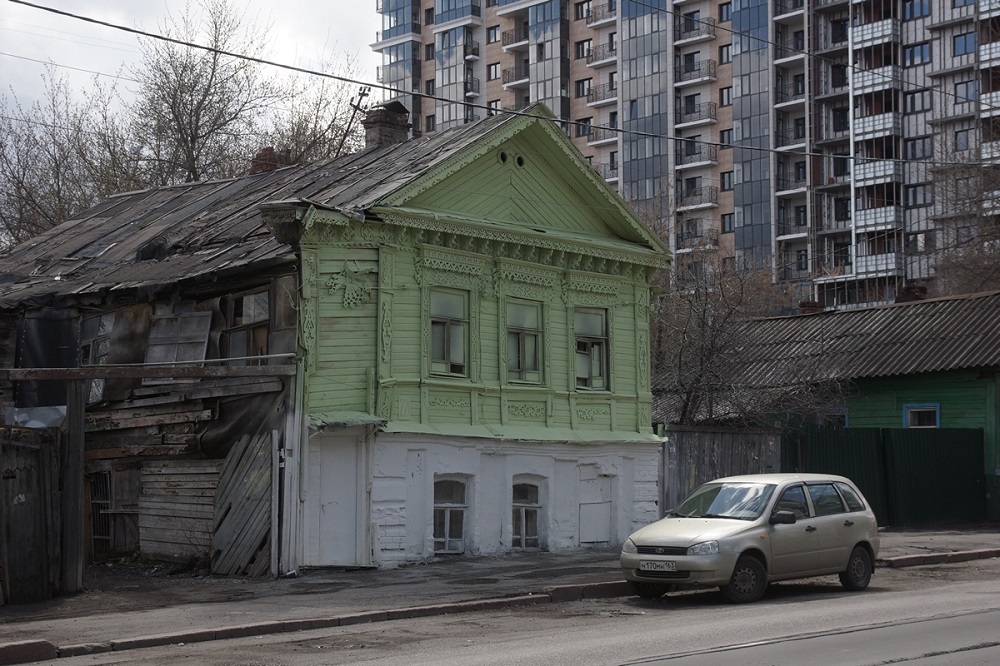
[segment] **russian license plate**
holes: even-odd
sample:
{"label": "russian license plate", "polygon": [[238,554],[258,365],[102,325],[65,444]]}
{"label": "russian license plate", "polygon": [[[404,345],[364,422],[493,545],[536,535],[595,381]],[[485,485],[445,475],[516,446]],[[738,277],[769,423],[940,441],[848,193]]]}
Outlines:
{"label": "russian license plate", "polygon": [[639,571],[649,571],[672,572],[676,571],[676,563],[673,561],[640,561]]}

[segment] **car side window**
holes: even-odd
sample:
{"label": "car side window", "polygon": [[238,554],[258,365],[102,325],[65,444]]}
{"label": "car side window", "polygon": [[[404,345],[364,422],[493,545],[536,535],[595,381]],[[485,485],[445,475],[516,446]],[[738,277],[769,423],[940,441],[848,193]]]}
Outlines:
{"label": "car side window", "polygon": [[781,511],[783,510],[790,511],[795,515],[796,519],[803,519],[809,516],[805,493],[802,486],[795,486],[786,489],[782,494],[776,506],[776,510]]}
{"label": "car side window", "polygon": [[850,486],[841,482],[835,484],[840,492],[848,507],[848,511],[863,511],[865,508],[864,504],[854,489]]}
{"label": "car side window", "polygon": [[814,507],[817,516],[823,516],[841,513],[845,511],[844,505],[832,483],[825,484],[812,484],[808,486],[808,491]]}

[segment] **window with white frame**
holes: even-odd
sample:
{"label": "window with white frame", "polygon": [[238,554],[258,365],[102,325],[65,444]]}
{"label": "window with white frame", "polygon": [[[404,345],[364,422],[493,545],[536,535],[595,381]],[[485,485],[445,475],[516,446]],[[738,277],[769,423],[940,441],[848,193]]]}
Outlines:
{"label": "window with white frame", "polygon": [[431,373],[458,376],[466,376],[467,372],[468,295],[466,291],[434,289],[430,293],[431,359]]}
{"label": "window with white frame", "polygon": [[468,511],[467,496],[467,484],[464,479],[444,479],[434,480],[434,506],[433,527],[434,553],[458,554],[465,552],[465,544],[464,537],[466,516]]}
{"label": "window with white frame", "polygon": [[608,390],[610,385],[608,368],[609,348],[607,317],[607,310],[591,308],[577,308],[574,313],[574,327],[576,347],[576,388],[581,389]]}
{"label": "window with white frame", "polygon": [[903,428],[940,428],[940,405],[936,403],[913,403],[913,404],[903,404]]}
{"label": "window with white frame", "polygon": [[541,508],[539,496],[539,486],[529,483],[514,483],[512,494],[512,547],[516,549],[540,548],[539,527],[539,516]]}
{"label": "window with white frame", "polygon": [[542,303],[527,301],[511,300],[506,303],[507,345],[507,376],[510,381],[537,383],[542,382],[541,361],[542,319]]}

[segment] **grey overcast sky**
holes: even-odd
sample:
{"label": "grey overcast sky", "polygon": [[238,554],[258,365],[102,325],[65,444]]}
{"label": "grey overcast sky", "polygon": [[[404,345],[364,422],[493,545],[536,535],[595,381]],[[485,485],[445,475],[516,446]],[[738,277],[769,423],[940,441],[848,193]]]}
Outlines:
{"label": "grey overcast sky", "polygon": [[[124,66],[137,62],[140,56],[136,37],[121,31],[13,3],[8,0],[0,0],[0,85],[8,99],[12,92],[24,103],[37,99],[43,90],[42,75],[47,61],[61,66],[57,71],[68,76],[73,91],[77,93],[90,86],[94,74],[74,70],[69,67],[110,75],[118,75]],[[246,22],[262,26],[271,25],[271,47],[267,59],[314,70],[324,54],[332,55],[338,63],[348,56],[356,57],[358,65],[357,79],[374,84],[379,57],[370,48],[380,26],[375,0],[234,0],[234,6],[246,9]],[[157,25],[170,12],[176,16],[184,10],[185,0],[29,0],[34,3],[108,22],[159,33]],[[381,99],[381,94],[374,90],[372,99]],[[123,80],[120,85],[128,89],[131,84]]]}

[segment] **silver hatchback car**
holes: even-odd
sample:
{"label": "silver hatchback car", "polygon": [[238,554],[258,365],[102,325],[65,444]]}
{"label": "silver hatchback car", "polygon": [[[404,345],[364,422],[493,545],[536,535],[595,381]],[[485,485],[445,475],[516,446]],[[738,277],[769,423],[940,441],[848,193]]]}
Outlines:
{"label": "silver hatchback car", "polygon": [[722,478],[702,485],[664,518],[633,533],[623,545],[620,561],[624,575],[640,598],[655,598],[677,588],[719,587],[727,600],[737,603],[754,602],[763,595],[769,582],[837,573],[843,586],[849,590],[862,590],[868,587],[879,546],[876,518],[862,494],[851,481],[841,476],[814,474],[761,474]]}

